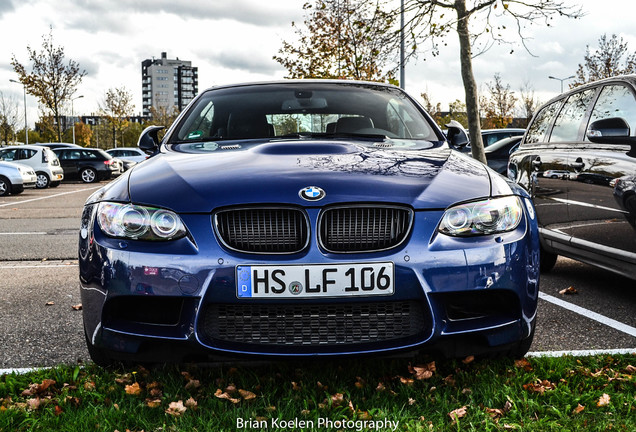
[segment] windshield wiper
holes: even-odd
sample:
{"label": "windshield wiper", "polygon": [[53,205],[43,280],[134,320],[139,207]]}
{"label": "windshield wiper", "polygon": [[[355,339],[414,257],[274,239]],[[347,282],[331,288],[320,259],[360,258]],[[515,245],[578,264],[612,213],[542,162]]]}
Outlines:
{"label": "windshield wiper", "polygon": [[374,141],[380,141],[385,140],[390,138],[385,135],[379,134],[356,133],[344,132],[328,133],[306,132],[299,132],[273,137],[276,138],[349,138],[364,139]]}

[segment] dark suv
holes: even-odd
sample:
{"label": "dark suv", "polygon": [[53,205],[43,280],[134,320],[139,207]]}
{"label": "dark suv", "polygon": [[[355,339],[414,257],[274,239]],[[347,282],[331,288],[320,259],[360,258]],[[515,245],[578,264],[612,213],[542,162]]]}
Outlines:
{"label": "dark suv", "polygon": [[120,166],[113,157],[101,149],[79,148],[65,148],[61,147],[53,150],[58,157],[61,165],[64,171],[65,178],[77,178],[86,183],[90,183],[102,180],[107,180],[117,175],[121,174]]}
{"label": "dark suv", "polygon": [[613,271],[636,280],[636,76],[631,75],[607,79],[578,87],[553,99],[543,106],[534,117],[517,151],[511,155],[507,175],[528,190],[534,199],[540,228],[542,248],[542,270],[550,270],[559,254]]}

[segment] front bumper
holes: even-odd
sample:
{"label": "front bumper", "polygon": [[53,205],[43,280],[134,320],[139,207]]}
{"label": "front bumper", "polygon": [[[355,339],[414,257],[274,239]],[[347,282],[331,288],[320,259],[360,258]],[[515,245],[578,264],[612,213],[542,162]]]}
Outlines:
{"label": "front bumper", "polygon": [[[101,233],[94,220],[94,204],[84,209],[80,242],[80,276],[85,330],[90,343],[117,358],[140,360],[180,360],[228,355],[293,356],[386,353],[405,350],[439,350],[450,357],[500,350],[530,336],[535,318],[538,293],[538,237],[535,223],[526,217],[515,231],[495,236],[476,237],[469,240],[436,235],[436,227],[442,213],[438,211],[416,212],[413,229],[407,241],[399,247],[389,251],[363,254],[337,254],[321,252],[314,238],[305,252],[291,255],[271,256],[241,254],[224,249],[216,240],[209,215],[181,215],[192,236],[168,243],[137,242],[108,238]],[[262,264],[317,264],[351,262],[382,262],[393,261],[395,269],[395,292],[392,296],[319,299],[246,299],[237,297],[236,266]],[[310,217],[314,223],[319,210],[309,210]]]}

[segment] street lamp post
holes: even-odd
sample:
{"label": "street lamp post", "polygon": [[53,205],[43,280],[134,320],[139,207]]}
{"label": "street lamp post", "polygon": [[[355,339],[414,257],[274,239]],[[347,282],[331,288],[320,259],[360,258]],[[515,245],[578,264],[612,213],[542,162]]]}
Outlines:
{"label": "street lamp post", "polygon": [[[24,99],[24,108],[25,114],[24,112],[25,128],[25,144],[29,145],[28,136],[28,128],[27,115],[26,94],[26,87],[23,83]],[[11,79],[8,81],[15,83],[22,84],[21,82]]]}
{"label": "street lamp post", "polygon": [[75,138],[75,126],[74,107],[74,103],[73,105],[74,100],[85,97],[82,95],[76,97],[71,99],[72,109],[72,140],[74,145],[76,143]]}
{"label": "street lamp post", "polygon": [[566,78],[558,78],[553,76],[549,76],[548,78],[560,81],[561,85],[561,93],[563,93],[563,82],[567,80],[569,80],[575,78],[575,76],[573,75]]}

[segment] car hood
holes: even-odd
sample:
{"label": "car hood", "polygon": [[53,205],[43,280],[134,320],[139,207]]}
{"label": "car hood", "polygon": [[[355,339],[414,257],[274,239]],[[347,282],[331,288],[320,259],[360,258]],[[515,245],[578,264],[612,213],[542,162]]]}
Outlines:
{"label": "car hood", "polygon": [[[484,166],[469,157],[445,148],[435,148],[424,150],[398,150],[345,142],[323,141],[295,141],[291,142],[271,142],[244,148],[213,151],[209,153],[184,153],[169,151],[157,155],[132,169],[119,183],[126,181],[127,187],[114,185],[111,191],[102,191],[93,200],[121,200],[170,209],[179,212],[209,212],[222,206],[259,204],[288,204],[310,206],[349,202],[380,202],[408,204],[417,209],[443,209],[454,203],[489,196],[493,193],[489,172]],[[318,204],[303,200],[298,193],[309,185],[323,188],[326,195]]]}

